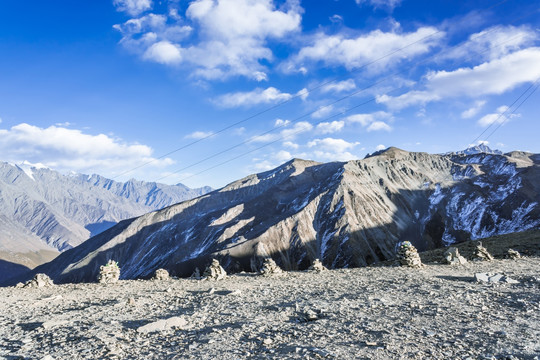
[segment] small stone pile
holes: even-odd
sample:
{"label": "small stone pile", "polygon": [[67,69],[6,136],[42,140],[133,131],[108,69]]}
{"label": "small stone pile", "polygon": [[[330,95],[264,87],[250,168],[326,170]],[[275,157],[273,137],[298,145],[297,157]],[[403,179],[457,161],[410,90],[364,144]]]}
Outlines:
{"label": "small stone pile", "polygon": [[170,278],[169,273],[167,270],[160,268],[161,269],[157,269],[154,275],[153,280],[163,281],[165,280],[169,280]]}
{"label": "small stone pile", "polygon": [[211,264],[206,269],[203,274],[203,277],[207,280],[219,280],[224,279],[227,275],[226,271],[221,266],[218,260],[217,259],[213,259]]}
{"label": "small stone pile", "polygon": [[262,275],[267,276],[282,274],[283,274],[283,270],[278,266],[272,258],[266,258],[264,261],[262,268],[260,272]]}
{"label": "small stone pile", "polygon": [[475,249],[474,258],[475,260],[484,261],[491,261],[494,259],[493,257],[488,251],[485,247],[483,247],[481,242],[479,242]]}
{"label": "small stone pile", "polygon": [[517,251],[512,249],[508,249],[507,256],[510,259],[516,260],[521,258],[521,254]]}
{"label": "small stone pile", "polygon": [[327,269],[318,258],[316,258],[308,269],[308,271],[312,271],[319,272],[326,271]]}
{"label": "small stone pile", "polygon": [[112,260],[109,260],[106,265],[100,266],[100,272],[98,276],[98,282],[102,284],[107,284],[114,283],[118,281],[120,276],[120,269],[117,262]]}
{"label": "small stone pile", "polygon": [[467,263],[467,261],[464,257],[460,255],[458,249],[454,247],[450,247],[444,254],[444,258],[446,263],[452,265],[458,265]]}
{"label": "small stone pile", "polygon": [[419,268],[423,267],[420,257],[416,248],[408,241],[405,241],[401,243],[397,252],[397,256],[399,261],[402,266],[407,266],[413,268]]}
{"label": "small stone pile", "polygon": [[33,279],[27,282],[22,286],[25,288],[35,288],[50,287],[54,286],[54,284],[50,277],[45,274],[41,273],[39,273],[35,275]]}
{"label": "small stone pile", "polygon": [[192,275],[191,274],[191,279],[201,280],[201,276],[200,271],[198,267],[196,267]]}

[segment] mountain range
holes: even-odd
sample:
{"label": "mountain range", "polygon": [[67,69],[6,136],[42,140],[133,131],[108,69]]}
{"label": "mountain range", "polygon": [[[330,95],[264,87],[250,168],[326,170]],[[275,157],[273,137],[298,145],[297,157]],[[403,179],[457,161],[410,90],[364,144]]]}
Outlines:
{"label": "mountain range", "polygon": [[109,228],[122,220],[138,216],[209,192],[212,188],[191,189],[181,184],[169,185],[132,180],[125,182],[117,182],[98,175],[88,175],[78,174],[64,175],[48,168],[25,163],[18,165],[2,162],[0,168],[0,278],[19,272],[51,260],[61,252],[77,246],[89,238]]}
{"label": "mountain range", "polygon": [[421,251],[468,240],[540,227],[540,155],[522,152],[500,154],[472,150],[466,153],[432,154],[389,148],[360,160],[325,163],[294,159],[271,171],[248,176],[210,193],[134,218],[123,221],[75,248],[65,251],[54,260],[35,269],[33,273],[45,272],[57,282],[95,281],[100,266],[110,259],[118,261],[124,279],[149,278],[157,268],[164,268],[179,276],[189,276],[197,266],[201,269],[216,257],[228,271],[257,271],[266,257],[271,257],[283,268],[288,270],[305,269],[317,257],[329,268],[364,266],[376,262],[394,258],[397,243],[409,240]]}

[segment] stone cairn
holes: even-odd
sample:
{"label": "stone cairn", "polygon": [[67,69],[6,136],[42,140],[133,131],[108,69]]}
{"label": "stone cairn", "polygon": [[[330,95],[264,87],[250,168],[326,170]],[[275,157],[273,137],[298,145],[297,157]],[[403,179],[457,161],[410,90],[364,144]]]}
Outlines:
{"label": "stone cairn", "polygon": [[490,261],[494,259],[493,257],[488,251],[485,247],[483,247],[481,242],[480,241],[476,247],[474,255],[474,259],[480,261]]}
{"label": "stone cairn", "polygon": [[316,258],[308,269],[308,271],[320,272],[324,271],[328,270],[327,269],[318,258]]}
{"label": "stone cairn", "polygon": [[191,274],[191,279],[200,280],[201,278],[201,276],[200,271],[198,267],[196,267],[192,275]]}
{"label": "stone cairn", "polygon": [[106,265],[100,266],[100,271],[98,277],[98,283],[105,284],[114,283],[118,281],[120,276],[120,269],[117,262],[112,260],[109,260]]}
{"label": "stone cairn", "polygon": [[221,266],[218,260],[217,259],[213,259],[211,264],[205,270],[203,274],[203,278],[207,280],[219,280],[224,279],[227,275],[226,271]]}
{"label": "stone cairn", "polygon": [[283,270],[278,266],[272,258],[266,258],[260,271],[261,275],[267,276],[278,275],[283,274]]}
{"label": "stone cairn", "polygon": [[452,265],[458,265],[467,263],[467,261],[464,257],[460,255],[458,249],[455,247],[450,247],[444,254],[444,258],[446,263]]}
{"label": "stone cairn", "polygon": [[512,249],[508,249],[507,253],[507,257],[510,259],[516,260],[521,258],[521,254],[517,251]]}
{"label": "stone cairn", "polygon": [[407,266],[413,268],[419,268],[423,267],[421,260],[416,248],[408,241],[405,241],[401,243],[397,252],[397,256],[399,261],[402,266]]}
{"label": "stone cairn", "polygon": [[45,274],[41,273],[39,273],[35,275],[33,279],[25,283],[22,287],[27,288],[35,288],[50,287],[54,286],[54,284],[50,277]]}
{"label": "stone cairn", "polygon": [[170,278],[169,272],[167,270],[160,268],[161,269],[157,269],[154,275],[153,280],[163,281],[165,280],[169,280]]}

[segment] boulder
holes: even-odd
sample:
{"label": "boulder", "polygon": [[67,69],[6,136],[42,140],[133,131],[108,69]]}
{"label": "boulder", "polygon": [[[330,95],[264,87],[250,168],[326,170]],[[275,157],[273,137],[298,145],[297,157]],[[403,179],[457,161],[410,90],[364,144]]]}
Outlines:
{"label": "boulder", "polygon": [[444,254],[444,259],[447,264],[454,265],[465,264],[467,261],[464,257],[460,255],[458,249],[455,247],[450,247]]}
{"label": "boulder", "polygon": [[45,274],[41,273],[39,273],[35,275],[33,279],[27,282],[23,285],[23,287],[28,288],[33,288],[50,287],[54,286],[54,284],[50,277]]}
{"label": "boulder", "polygon": [[516,260],[521,258],[521,254],[517,251],[512,249],[508,249],[507,256],[510,259]]}
{"label": "boulder", "polygon": [[161,269],[157,269],[154,275],[153,280],[159,280],[157,281],[164,280],[169,280],[170,278],[169,272],[167,270],[160,268]]}

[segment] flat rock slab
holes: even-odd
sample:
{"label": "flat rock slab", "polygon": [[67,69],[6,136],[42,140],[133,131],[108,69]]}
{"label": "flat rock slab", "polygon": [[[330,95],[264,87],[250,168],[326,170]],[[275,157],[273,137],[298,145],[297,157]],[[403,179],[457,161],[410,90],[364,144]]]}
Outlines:
{"label": "flat rock slab", "polygon": [[501,283],[516,284],[520,282],[516,280],[501,274],[485,273],[475,273],[475,278],[477,282]]}
{"label": "flat rock slab", "polygon": [[142,333],[148,333],[164,331],[170,330],[176,328],[184,329],[188,327],[188,323],[184,317],[172,317],[170,318],[156,321],[140,327],[137,330],[137,332]]}

